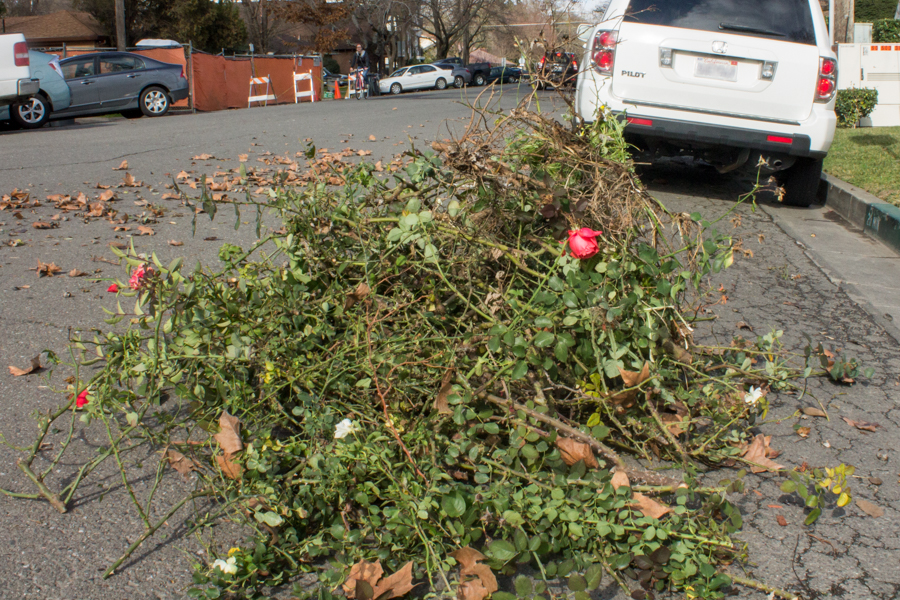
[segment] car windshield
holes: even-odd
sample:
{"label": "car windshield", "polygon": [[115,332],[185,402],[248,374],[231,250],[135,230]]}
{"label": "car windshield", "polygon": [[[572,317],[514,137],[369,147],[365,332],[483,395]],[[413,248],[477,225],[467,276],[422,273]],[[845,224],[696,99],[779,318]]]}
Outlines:
{"label": "car windshield", "polygon": [[407,68],[402,68],[397,70],[390,75],[390,77],[396,77],[401,76],[406,72]]}
{"label": "car windshield", "polygon": [[724,32],[731,34],[768,37],[796,43],[816,45],[815,34],[808,0],[759,0],[752,2],[741,0],[632,0],[626,13],[625,21],[639,23],[705,31]]}

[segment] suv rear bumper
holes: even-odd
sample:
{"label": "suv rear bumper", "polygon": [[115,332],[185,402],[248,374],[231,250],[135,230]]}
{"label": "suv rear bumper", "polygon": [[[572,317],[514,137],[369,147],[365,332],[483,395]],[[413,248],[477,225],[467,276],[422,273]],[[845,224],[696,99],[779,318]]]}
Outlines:
{"label": "suv rear bumper", "polygon": [[39,79],[19,79],[17,87],[19,96],[24,97],[22,98],[30,97],[38,93],[40,89],[40,83]]}
{"label": "suv rear bumper", "polygon": [[824,158],[827,152],[810,150],[811,140],[808,135],[771,132],[718,125],[713,125],[640,115],[628,112],[627,116],[620,112],[616,116],[627,121],[626,136],[637,135],[646,138],[657,138],[661,140],[686,142],[695,145],[723,146],[743,148],[783,154],[799,157]]}

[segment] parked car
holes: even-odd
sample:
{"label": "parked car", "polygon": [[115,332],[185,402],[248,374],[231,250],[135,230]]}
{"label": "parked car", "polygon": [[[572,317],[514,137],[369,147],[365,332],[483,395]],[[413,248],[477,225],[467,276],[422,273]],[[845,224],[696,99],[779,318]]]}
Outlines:
{"label": "parked car", "polygon": [[486,83],[489,84],[496,82],[501,84],[510,83],[518,83],[522,78],[522,71],[516,67],[501,66],[497,67],[493,67],[487,76]]}
{"label": "parked car", "polygon": [[346,86],[348,82],[348,76],[343,74],[329,72],[328,68],[322,67],[322,77],[325,85],[333,88],[336,80],[339,86]]}
{"label": "parked car", "polygon": [[491,64],[487,62],[463,64],[463,61],[458,57],[448,57],[434,62],[435,65],[442,64],[450,64],[467,68],[471,74],[472,78],[472,83],[477,86],[485,85],[489,71],[490,73]]}
{"label": "parked car", "polygon": [[552,86],[574,86],[577,80],[578,66],[576,55],[572,53],[559,51],[548,54],[550,55],[545,54],[538,63],[538,70],[540,80],[547,82]]}
{"label": "parked car", "polygon": [[588,67],[579,73],[575,106],[584,121],[594,121],[602,106],[628,121],[625,132],[630,142],[657,155],[687,154],[708,161],[724,173],[745,166],[755,169],[764,159],[763,174],[774,173],[784,189],[783,203],[806,207],[816,199],[823,163],[834,136],[836,117],[834,112],[837,64],[822,11],[817,0],[759,0],[749,3],[708,0],[612,0],[599,25],[579,30],[588,47],[583,60]]}
{"label": "parked car", "polygon": [[0,35],[0,106],[6,106],[26,99],[38,93],[40,86],[38,79],[32,76],[28,49],[24,36],[20,33]]}
{"label": "parked car", "polygon": [[451,79],[447,70],[437,68],[434,64],[408,66],[397,70],[388,77],[380,80],[379,85],[381,93],[399,94],[404,91],[419,89],[428,89],[433,88],[441,90],[446,89]]}
{"label": "parked car", "polygon": [[11,120],[21,127],[31,129],[42,127],[49,119],[52,112],[65,109],[69,106],[71,94],[62,73],[58,57],[33,50],[28,50],[29,59],[32,75],[39,80],[39,92],[23,102],[18,102],[12,105],[0,107],[0,121]]}
{"label": "parked car", "polygon": [[458,65],[450,63],[432,63],[439,69],[451,71],[450,77],[452,78],[453,84],[457,89],[472,84],[472,74],[468,68]]}
{"label": "parked car", "polygon": [[181,65],[164,63],[148,57],[126,52],[102,52],[72,57],[60,61],[63,74],[71,91],[71,103],[68,109],[51,114],[52,119],[112,113],[121,113],[130,119],[142,116],[157,117],[165,115],[173,103],[187,98],[189,91],[184,69]]}

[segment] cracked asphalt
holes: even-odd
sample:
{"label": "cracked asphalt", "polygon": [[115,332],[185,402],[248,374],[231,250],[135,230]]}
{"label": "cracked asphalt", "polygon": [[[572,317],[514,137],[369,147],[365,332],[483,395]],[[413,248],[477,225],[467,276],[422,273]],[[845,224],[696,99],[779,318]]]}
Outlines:
{"label": "cracked asphalt", "polygon": [[[710,280],[728,299],[710,309],[717,318],[698,327],[698,339],[728,343],[736,333],[748,337],[780,329],[787,349],[800,352],[810,339],[876,370],[873,377],[848,386],[813,378],[804,395],[772,394],[768,421],[758,427],[782,453],[777,461],[790,467],[853,464],[852,496],[868,500],[885,511],[873,519],[854,504],[839,510],[832,500],[813,527],[802,526],[806,513],[798,497],[780,492],[781,476],[747,475],[745,493],[732,497],[745,515],[741,537],[750,547],[746,575],[807,598],[886,599],[900,598],[900,463],[900,378],[898,331],[841,282],[859,279],[858,273],[828,272],[795,227],[784,224],[789,215],[767,195],[760,195],[758,208],[733,204],[749,183],[735,176],[721,176],[701,165],[669,162],[641,168],[648,188],[669,207],[714,217],[732,208],[739,222],[724,221],[754,257],[737,259],[734,266]],[[147,209],[133,202],[141,198],[165,209],[151,226],[156,235],[129,238],[136,230],[115,232],[107,221],[70,218],[51,230],[34,230],[30,223],[56,215],[50,202],[14,217],[10,210],[0,212],[0,366],[26,366],[32,357],[47,349],[64,356],[70,333],[102,326],[102,306],[115,306],[105,287],[125,272],[113,264],[108,242],[133,243],[139,252],[156,252],[164,263],[178,256],[213,267],[223,241],[248,247],[255,236],[250,223],[235,231],[232,214],[212,222],[200,214],[195,237],[191,236],[190,211],[177,200],[162,200],[166,184],[181,170],[209,176],[238,166],[238,155],[247,153],[253,166],[264,152],[293,155],[305,149],[309,137],[320,147],[372,150],[372,159],[388,158],[412,143],[418,147],[447,136],[447,129],[465,127],[471,114],[457,90],[312,105],[286,106],[141,120],[85,119],[76,125],[29,132],[0,133],[0,196],[18,188],[41,200],[54,193],[100,193],[95,184],[116,185],[124,173],[112,169],[128,159],[130,174],[151,187],[121,188],[114,208],[135,218]],[[4,598],[45,600],[182,598],[189,583],[191,562],[206,562],[203,545],[187,531],[188,509],[181,510],[111,578],[103,581],[101,574],[143,530],[115,468],[102,468],[86,481],[62,515],[42,501],[0,497],[0,584]],[[36,429],[31,414],[56,406],[66,372],[13,377],[5,368],[0,373],[3,395],[0,430],[11,445],[29,444]],[[52,488],[69,482],[80,461],[92,458],[103,441],[101,430],[94,426],[84,429],[68,457],[55,466],[47,481]],[[135,474],[133,485],[139,498],[148,495],[160,460],[154,449],[140,448],[125,459]],[[19,452],[0,446],[0,488],[30,494],[29,482],[15,465]],[[157,489],[151,516],[158,518],[193,485],[170,472]],[[241,532],[223,524],[213,529],[206,542],[225,549]],[[828,231],[863,244],[871,243],[837,220],[828,222]],[[38,277],[32,269],[39,261],[56,263],[63,270],[56,277]],[[830,418],[799,417],[798,409],[820,403]],[[873,434],[851,427],[841,417],[881,424]],[[516,88],[509,88],[498,102],[505,109],[516,105]],[[53,434],[36,467],[43,466],[61,437]],[[597,598],[626,598],[606,581]],[[736,597],[762,600],[766,593],[737,587]],[[735,475],[725,468],[707,475],[713,481]],[[805,440],[793,431],[797,423],[812,429]],[[818,206],[801,214],[819,216],[828,211]],[[90,276],[73,278],[64,275],[73,268]],[[204,152],[215,159],[191,160]]]}

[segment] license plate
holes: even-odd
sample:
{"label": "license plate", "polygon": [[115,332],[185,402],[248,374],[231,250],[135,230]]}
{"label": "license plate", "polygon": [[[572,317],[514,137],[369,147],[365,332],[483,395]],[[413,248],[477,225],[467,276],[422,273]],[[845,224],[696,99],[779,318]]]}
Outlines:
{"label": "license plate", "polygon": [[709,58],[698,58],[695,67],[695,77],[714,79],[733,82],[737,81],[737,61]]}

